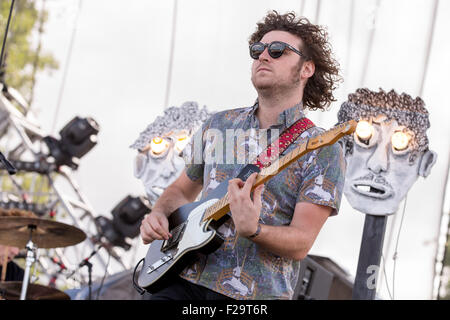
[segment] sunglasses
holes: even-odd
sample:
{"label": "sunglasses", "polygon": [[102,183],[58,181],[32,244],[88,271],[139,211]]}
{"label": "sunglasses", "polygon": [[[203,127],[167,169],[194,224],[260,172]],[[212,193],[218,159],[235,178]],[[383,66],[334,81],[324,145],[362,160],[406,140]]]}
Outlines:
{"label": "sunglasses", "polygon": [[256,60],[264,51],[267,46],[268,48],[268,52],[271,57],[275,59],[281,57],[285,50],[287,48],[291,50],[307,60],[309,59],[301,52],[290,45],[286,43],[279,41],[274,41],[269,44],[260,42],[253,43],[249,48],[251,57]]}

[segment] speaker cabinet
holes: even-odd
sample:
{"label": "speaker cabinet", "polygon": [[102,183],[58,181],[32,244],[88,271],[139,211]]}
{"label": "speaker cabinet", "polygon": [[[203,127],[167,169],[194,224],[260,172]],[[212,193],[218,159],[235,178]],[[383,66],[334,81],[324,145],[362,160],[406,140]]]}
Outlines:
{"label": "speaker cabinet", "polygon": [[329,258],[315,255],[309,255],[301,261],[299,275],[293,298],[295,300],[351,300],[352,296],[353,283],[350,281],[350,277],[348,273]]}

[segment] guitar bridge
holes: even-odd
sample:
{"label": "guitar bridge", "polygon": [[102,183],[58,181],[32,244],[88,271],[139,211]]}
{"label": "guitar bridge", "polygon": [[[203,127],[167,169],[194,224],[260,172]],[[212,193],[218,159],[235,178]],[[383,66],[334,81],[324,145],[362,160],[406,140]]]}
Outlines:
{"label": "guitar bridge", "polygon": [[173,256],[169,253],[168,255],[164,256],[157,261],[148,268],[147,274],[149,274],[157,269],[169,261],[173,259]]}

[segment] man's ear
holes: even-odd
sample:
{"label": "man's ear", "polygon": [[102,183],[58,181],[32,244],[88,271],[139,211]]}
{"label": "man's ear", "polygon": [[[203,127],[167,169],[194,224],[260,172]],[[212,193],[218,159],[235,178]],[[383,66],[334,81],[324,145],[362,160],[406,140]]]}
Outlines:
{"label": "man's ear", "polygon": [[418,170],[418,175],[424,177],[424,178],[428,176],[431,170],[437,159],[437,154],[431,150],[427,150],[422,156],[420,160],[420,162]]}
{"label": "man's ear", "polygon": [[305,79],[311,78],[315,71],[315,65],[313,61],[312,60],[308,60],[303,63],[303,65],[301,73],[302,78],[307,78]]}

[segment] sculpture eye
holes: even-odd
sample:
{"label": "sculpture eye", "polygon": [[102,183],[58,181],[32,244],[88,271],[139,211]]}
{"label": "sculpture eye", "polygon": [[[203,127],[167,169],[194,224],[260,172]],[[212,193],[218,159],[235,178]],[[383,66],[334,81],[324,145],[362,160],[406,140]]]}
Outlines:
{"label": "sculpture eye", "polygon": [[410,141],[411,139],[410,135],[402,131],[397,131],[392,135],[391,139],[391,143],[394,154],[403,154],[409,150]]}
{"label": "sculpture eye", "polygon": [[154,137],[150,143],[151,149],[152,154],[156,155],[160,155],[167,151],[169,147],[169,142],[164,139],[160,137]]}
{"label": "sculpture eye", "polygon": [[189,141],[189,136],[186,134],[180,134],[179,136],[178,134],[177,140],[175,143],[175,147],[178,152],[180,152],[185,148]]}
{"label": "sculpture eye", "polygon": [[364,148],[368,148],[373,146],[375,144],[376,140],[377,131],[375,129],[372,124],[365,120],[360,120],[357,125],[354,135],[355,140],[357,144]]}

